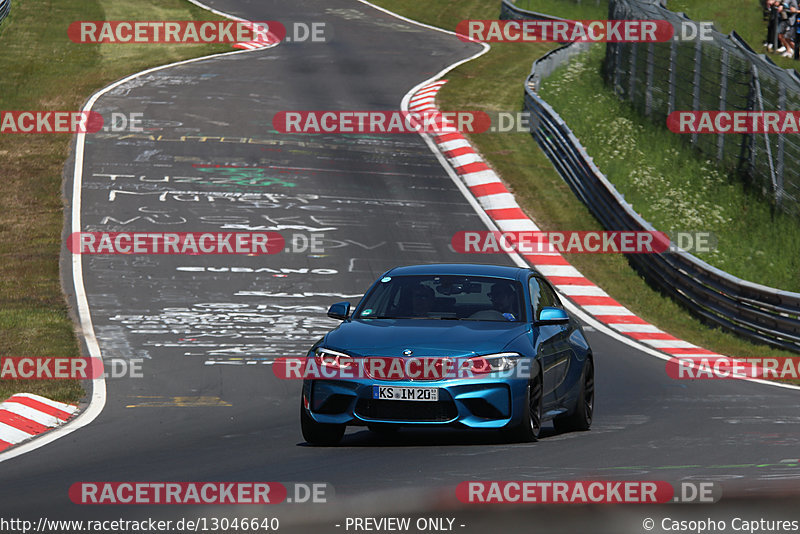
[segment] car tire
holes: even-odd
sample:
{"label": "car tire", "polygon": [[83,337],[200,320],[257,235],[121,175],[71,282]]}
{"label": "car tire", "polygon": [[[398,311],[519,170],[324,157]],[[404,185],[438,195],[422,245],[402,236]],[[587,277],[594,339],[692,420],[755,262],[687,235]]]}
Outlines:
{"label": "car tire", "polygon": [[581,387],[573,413],[569,415],[556,417],[554,420],[554,426],[557,432],[582,431],[589,430],[592,424],[594,405],[594,372],[592,358],[587,358],[581,377]]}
{"label": "car tire", "polygon": [[541,375],[537,375],[534,379],[529,382],[526,389],[525,400],[525,405],[523,408],[523,415],[521,423],[511,430],[511,437],[513,441],[526,442],[534,442],[538,440],[541,431],[543,410],[543,387]]}
{"label": "car tire", "polygon": [[332,446],[338,444],[342,438],[346,429],[346,425],[318,423],[309,415],[301,400],[300,412],[302,434],[304,438],[310,445],[319,446]]}

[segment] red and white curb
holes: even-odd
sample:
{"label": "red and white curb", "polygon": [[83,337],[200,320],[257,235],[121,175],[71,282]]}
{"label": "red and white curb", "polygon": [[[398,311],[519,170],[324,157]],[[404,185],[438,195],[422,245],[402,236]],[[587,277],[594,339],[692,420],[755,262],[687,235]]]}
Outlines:
{"label": "red and white curb", "polygon": [[[266,41],[258,39],[253,41],[234,43],[231,47],[244,50],[254,50],[264,48],[269,48],[278,45],[281,41],[271,32],[267,31],[268,38]],[[215,9],[203,3],[199,0],[188,0],[189,2],[202,9],[213,13],[218,16],[231,20],[243,22],[245,26],[251,29],[255,26],[254,21],[249,21],[240,17]]]}
{"label": "red and white curb", "polygon": [[12,396],[0,404],[0,451],[27,440],[62,424],[71,418],[77,410],[76,406],[55,401],[33,394],[20,393]]}
{"label": "red and white curb", "polygon": [[[269,48],[277,45],[280,43],[280,39],[271,32],[267,31],[267,41],[259,39],[246,42],[241,42],[233,44],[232,47],[247,50],[254,50],[264,48]],[[250,29],[256,26],[254,23],[248,21],[242,24]]]}
{"label": "red and white curb", "polygon": [[[671,356],[688,358],[695,357],[722,356],[713,352],[677,338],[638,317],[585,277],[557,251],[520,255],[545,276],[564,295],[600,322],[614,330],[637,341]],[[433,141],[485,212],[502,232],[539,231],[539,227],[524,213],[498,176],[485,162],[460,132],[432,134]],[[439,80],[422,87],[409,99],[409,112],[420,112],[436,113],[435,96],[447,80]]]}

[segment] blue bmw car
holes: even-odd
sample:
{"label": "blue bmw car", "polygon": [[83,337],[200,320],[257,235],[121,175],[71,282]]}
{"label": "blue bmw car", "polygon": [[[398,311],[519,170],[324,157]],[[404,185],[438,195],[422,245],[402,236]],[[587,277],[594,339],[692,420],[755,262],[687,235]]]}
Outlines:
{"label": "blue bmw car", "polygon": [[403,426],[456,426],[479,429],[501,429],[514,441],[537,441],[543,423],[552,420],[557,431],[586,430],[591,426],[594,403],[594,370],[592,352],[579,323],[567,314],[550,283],[534,269],[462,263],[397,267],[378,277],[353,311],[349,302],[333,303],[327,315],[343,321],[313,346],[304,361],[313,369],[327,371],[302,381],[301,425],[304,438],[311,445],[334,445],[340,441],[348,425],[363,426],[380,433],[392,432]]}

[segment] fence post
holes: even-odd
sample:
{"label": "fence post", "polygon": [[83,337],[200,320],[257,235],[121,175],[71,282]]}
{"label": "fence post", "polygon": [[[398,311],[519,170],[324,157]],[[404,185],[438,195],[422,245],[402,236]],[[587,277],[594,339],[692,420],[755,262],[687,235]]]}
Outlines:
{"label": "fence post", "polygon": [[[726,107],[727,90],[728,80],[729,54],[727,49],[723,47],[721,51],[720,68],[720,85],[719,108],[720,111],[724,111]],[[722,162],[724,155],[724,140],[725,134],[719,133],[717,136],[717,160]]]}
{"label": "fence post", "polygon": [[654,43],[648,43],[647,52],[646,77],[645,98],[645,116],[649,116],[652,111],[652,92],[654,68]]}
{"label": "fence post", "polygon": [[[616,95],[620,95],[620,82],[621,48],[621,43],[609,43],[606,45],[612,47],[612,51],[611,55],[612,59],[612,73],[613,71],[612,80],[612,87]],[[614,19],[618,18],[616,14],[616,3],[612,1],[609,4],[609,18]]]}
{"label": "fence post", "polygon": [[636,68],[637,54],[638,48],[637,43],[631,43],[628,45],[630,48],[629,73],[629,98],[632,103],[635,103],[636,72]]}
{"label": "fence post", "polygon": [[[700,39],[698,38],[694,40],[695,48],[693,72],[694,73],[692,89],[692,111],[699,111],[700,101],[700,87],[701,79],[702,57],[701,51],[702,47]],[[691,134],[691,142],[694,146],[697,142],[698,136],[696,132]]]}
{"label": "fence post", "polygon": [[670,43],[669,79],[668,84],[668,114],[675,111],[676,72],[677,68],[677,41],[673,40]]}
{"label": "fence post", "polygon": [[[740,147],[738,161],[740,171],[746,162],[748,167],[744,173],[747,177],[752,177],[755,169],[755,150],[756,152],[755,140],[756,134],[751,132],[742,135],[742,141]],[[748,90],[746,111],[756,111],[755,82],[755,77],[753,74],[748,84]]]}
{"label": "fence post", "polygon": [[[763,134],[765,146],[765,150],[769,167],[771,183],[776,205],[780,207],[782,196],[782,184],[779,184],[777,178],[773,162],[771,146],[770,146],[768,134],[766,132]],[[755,91],[756,102],[758,105],[758,111],[764,113],[763,101],[759,76],[757,65],[752,64],[753,80]],[[753,175],[756,175],[755,165],[756,161],[753,155],[751,155],[753,167]],[[755,134],[754,137],[754,147],[755,145]]]}
{"label": "fence post", "polygon": [[[784,192],[784,179],[783,181],[785,166],[784,168],[785,150],[785,135],[782,133],[777,133],[778,139],[775,176],[776,186],[776,205],[780,210]],[[779,84],[778,111],[786,111],[786,87],[783,83]]]}

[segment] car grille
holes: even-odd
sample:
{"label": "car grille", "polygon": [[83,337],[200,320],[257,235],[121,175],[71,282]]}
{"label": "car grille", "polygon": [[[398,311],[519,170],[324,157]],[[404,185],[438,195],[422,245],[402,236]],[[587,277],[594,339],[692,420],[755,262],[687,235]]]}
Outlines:
{"label": "car grille", "polygon": [[368,399],[360,399],[356,406],[356,414],[365,419],[370,419],[394,421],[423,422],[447,422],[456,418],[458,414],[457,409],[452,401],[423,402]]}

